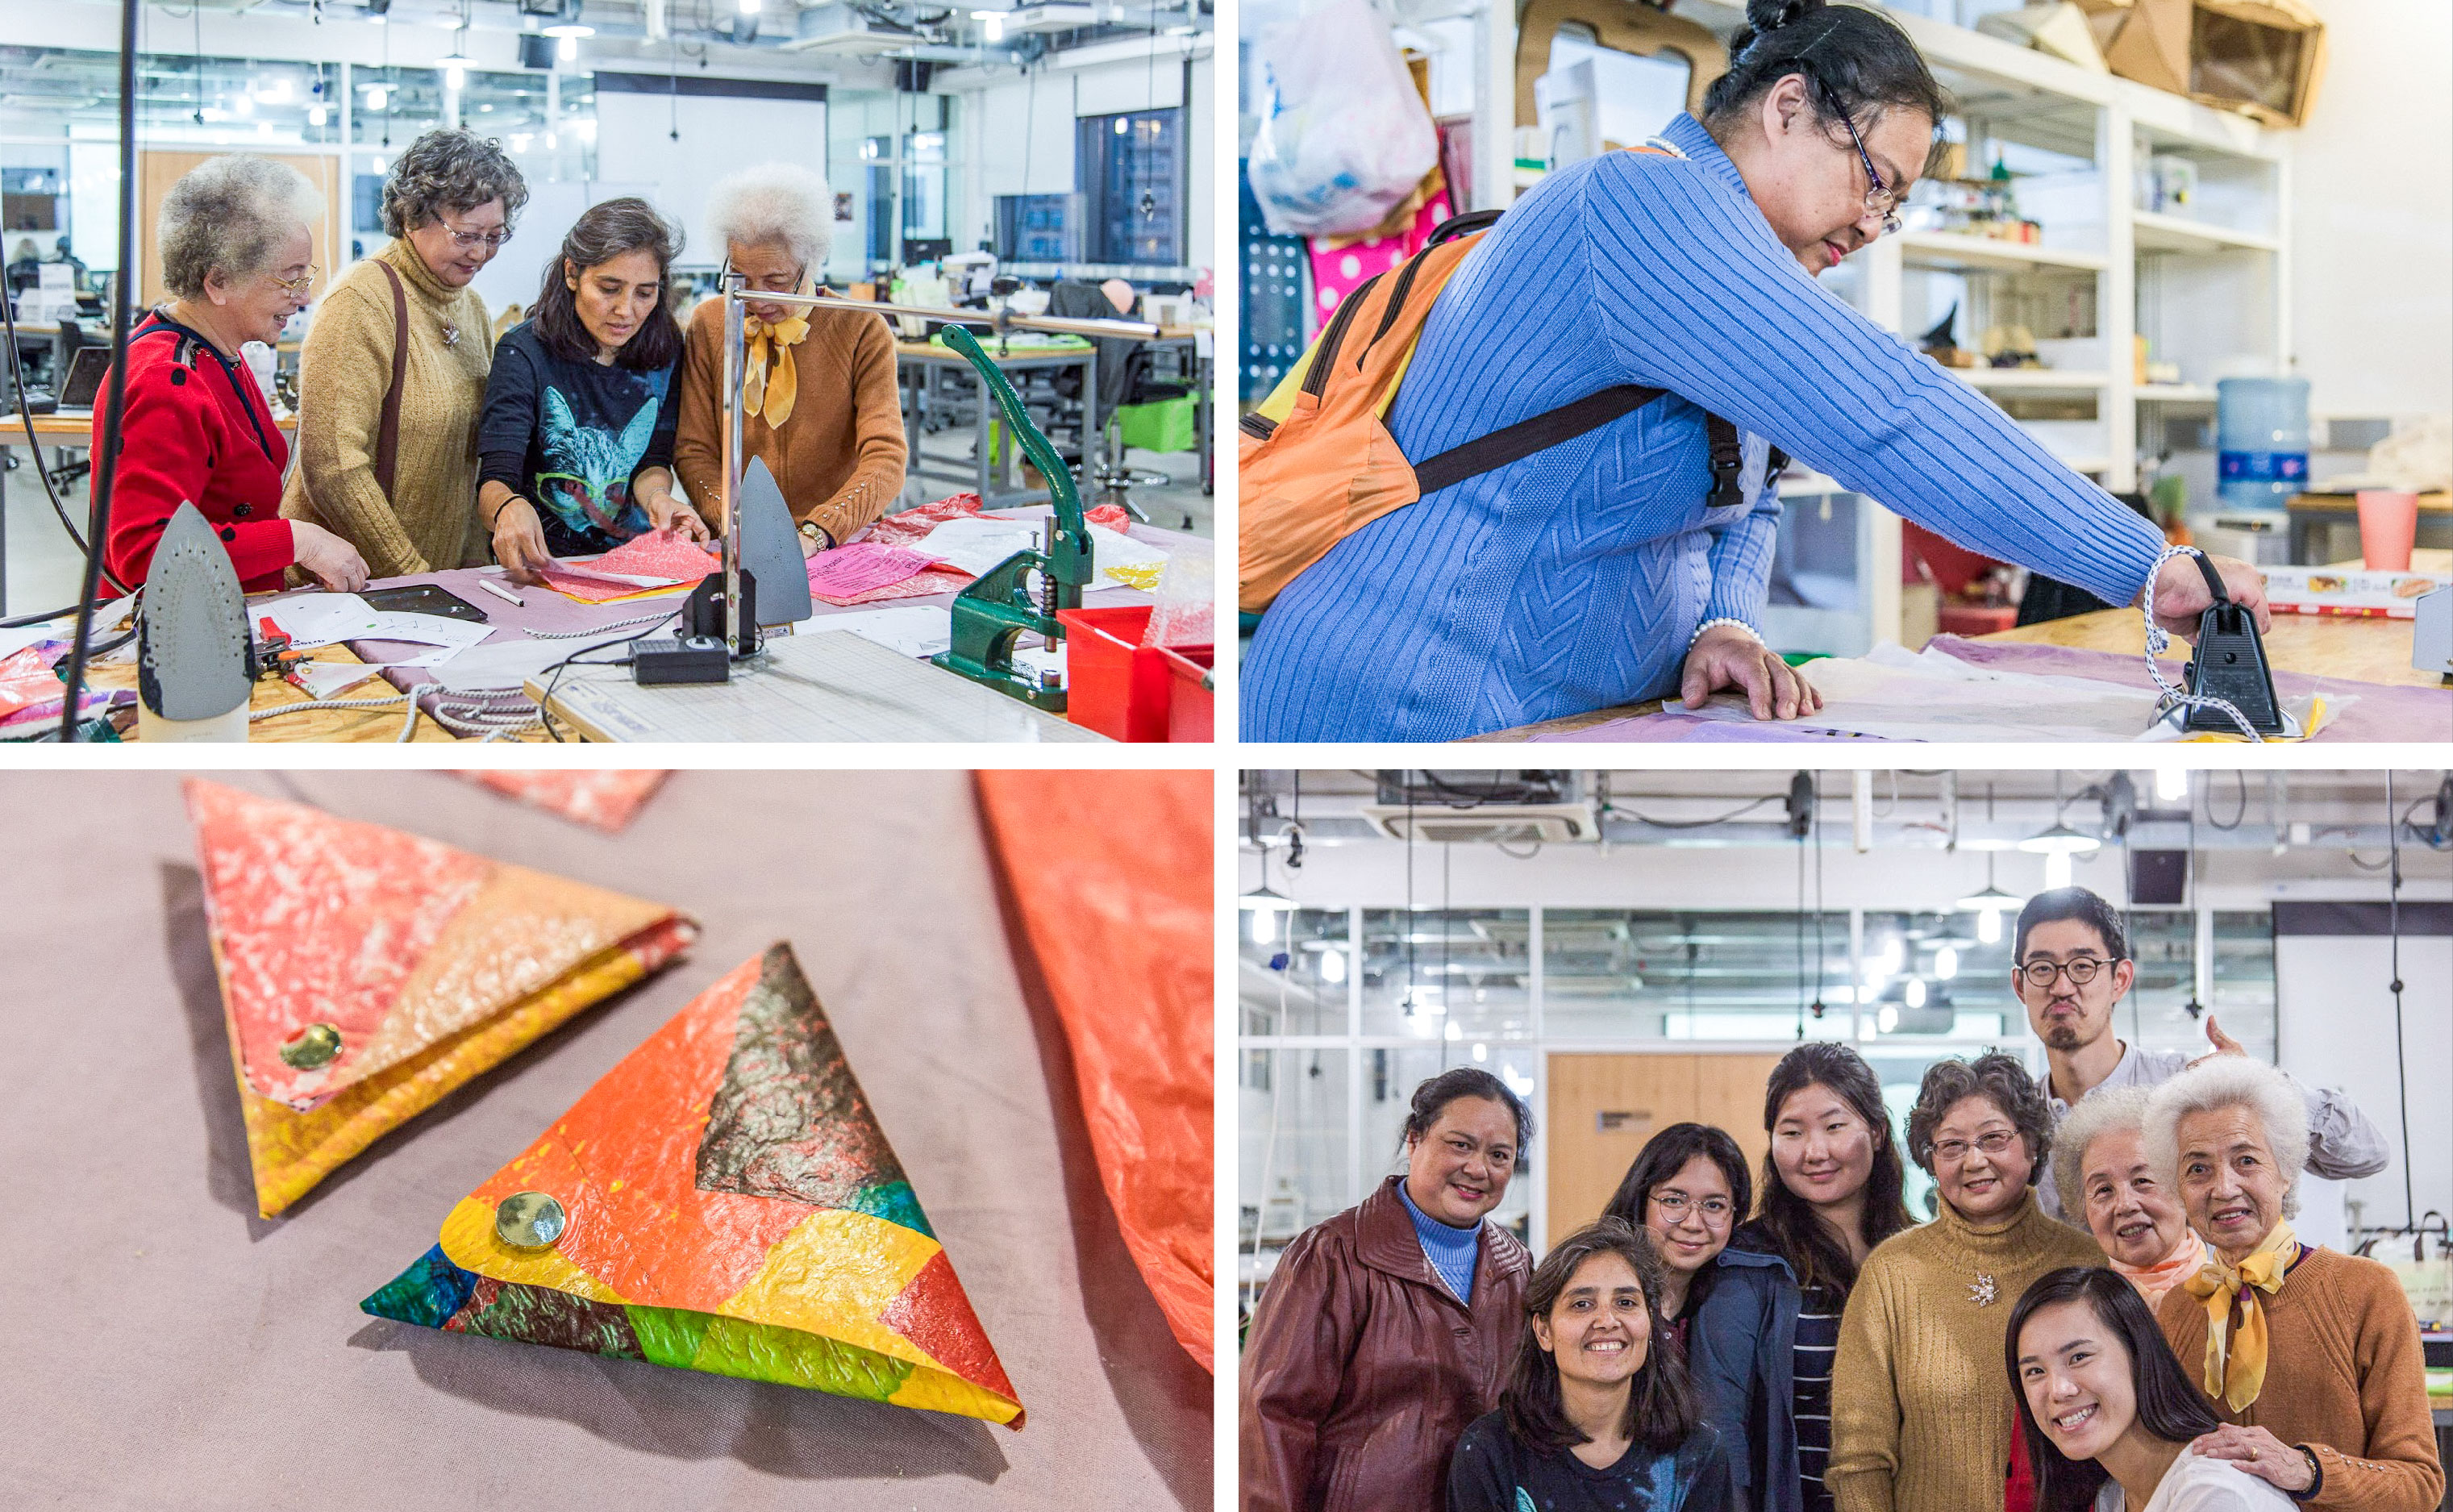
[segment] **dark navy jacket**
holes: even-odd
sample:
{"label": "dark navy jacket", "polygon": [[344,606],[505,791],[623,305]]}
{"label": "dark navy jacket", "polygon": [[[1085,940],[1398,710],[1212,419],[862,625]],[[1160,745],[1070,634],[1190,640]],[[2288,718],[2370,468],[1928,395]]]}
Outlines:
{"label": "dark navy jacket", "polygon": [[1803,1512],[1793,1394],[1793,1352],[1802,1295],[1785,1262],[1778,1257],[1726,1247],[1714,1261],[1710,1288],[1689,1327],[1687,1359],[1705,1419],[1718,1428],[1729,1451],[1738,1495],[1734,1503],[1760,1512]]}

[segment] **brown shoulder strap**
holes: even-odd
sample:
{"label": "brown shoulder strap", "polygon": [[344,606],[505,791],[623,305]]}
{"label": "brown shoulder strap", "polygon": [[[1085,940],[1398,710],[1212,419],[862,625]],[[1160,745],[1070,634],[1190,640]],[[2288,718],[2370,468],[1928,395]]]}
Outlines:
{"label": "brown shoulder strap", "polygon": [[388,501],[393,493],[397,459],[400,408],[408,344],[408,314],[405,293],[399,274],[388,263],[376,259],[390,287],[395,315],[394,348],[389,384],[381,413],[375,459],[376,479]]}

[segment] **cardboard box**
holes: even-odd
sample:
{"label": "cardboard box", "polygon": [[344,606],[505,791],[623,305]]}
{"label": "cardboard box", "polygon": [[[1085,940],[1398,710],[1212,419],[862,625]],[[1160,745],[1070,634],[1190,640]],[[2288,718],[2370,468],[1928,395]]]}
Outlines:
{"label": "cardboard box", "polygon": [[2304,0],[2194,0],[2196,13],[2189,46],[2191,96],[2205,104],[2245,112],[2270,128],[2295,128],[2305,123],[2321,82],[2325,61],[2325,37],[2322,21]]}
{"label": "cardboard box", "polygon": [[2106,65],[2115,75],[2172,92],[2186,94],[2190,86],[2190,50],[2192,29],[2192,0],[2078,0],[2102,50]]}
{"label": "cardboard box", "polygon": [[2380,572],[2323,567],[2267,567],[2263,570],[2268,603],[2274,612],[2358,617],[2414,618],[2419,598],[2449,586],[2445,576],[2416,571]]}

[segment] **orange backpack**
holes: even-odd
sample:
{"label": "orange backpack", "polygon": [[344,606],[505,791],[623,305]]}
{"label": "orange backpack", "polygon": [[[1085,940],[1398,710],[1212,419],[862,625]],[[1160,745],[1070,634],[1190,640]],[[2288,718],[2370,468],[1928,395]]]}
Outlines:
{"label": "orange backpack", "polygon": [[[1658,388],[1620,384],[1414,463],[1404,456],[1385,424],[1426,318],[1448,279],[1501,211],[1485,210],[1455,217],[1437,228],[1422,251],[1401,266],[1374,277],[1348,296],[1285,382],[1301,385],[1285,404],[1286,387],[1242,422],[1239,442],[1239,608],[1249,614],[1265,610],[1291,581],[1350,533],[1430,492],[1511,463],[1590,431],[1668,393]],[[1743,448],[1735,427],[1714,415],[1708,425],[1715,507],[1740,501]],[[1368,338],[1349,356],[1348,338],[1367,324]],[[1627,149],[1665,157],[1657,148]]]}

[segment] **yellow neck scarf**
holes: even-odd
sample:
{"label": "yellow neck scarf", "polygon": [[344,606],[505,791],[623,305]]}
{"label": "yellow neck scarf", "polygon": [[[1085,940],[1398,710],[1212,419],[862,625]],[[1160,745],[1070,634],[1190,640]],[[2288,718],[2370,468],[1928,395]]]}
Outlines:
{"label": "yellow neck scarf", "polygon": [[[2258,1293],[2278,1294],[2283,1283],[2288,1263],[2297,1252],[2297,1240],[2287,1221],[2279,1221],[2258,1247],[2234,1266],[2209,1244],[2204,1267],[2181,1283],[2205,1306],[2208,1327],[2204,1355],[2204,1386],[2208,1394],[2239,1413],[2255,1402],[2262,1391],[2267,1363],[2268,1333]],[[2235,1301],[2243,1314],[2236,1333],[2228,1324]]]}
{"label": "yellow neck scarf", "polygon": [[[748,348],[743,392],[745,411],[762,416],[770,428],[778,428],[790,417],[798,390],[792,348],[804,341],[810,326],[806,314],[769,323],[754,315],[745,315],[743,327]],[[808,281],[805,278],[801,292],[808,292]]]}

